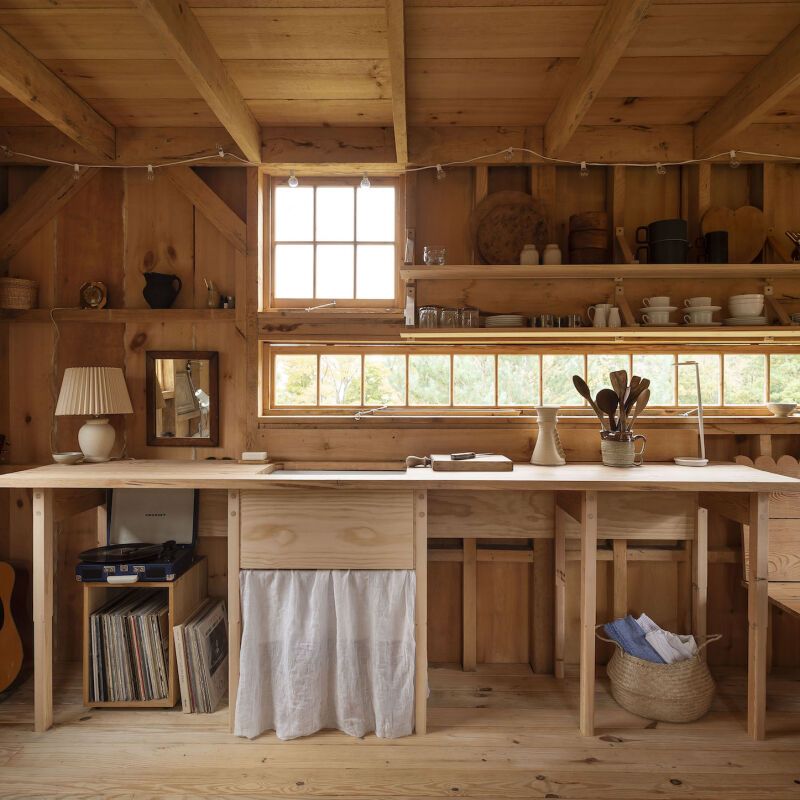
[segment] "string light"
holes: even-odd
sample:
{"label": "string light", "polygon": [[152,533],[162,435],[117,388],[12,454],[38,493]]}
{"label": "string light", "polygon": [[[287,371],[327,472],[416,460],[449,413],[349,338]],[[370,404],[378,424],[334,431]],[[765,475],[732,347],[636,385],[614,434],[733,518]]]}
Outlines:
{"label": "string light", "polygon": [[294,171],[292,170],[289,177],[287,181],[287,185],[291,188],[298,188],[299,182],[296,176]]}
{"label": "string light", "polygon": [[514,148],[512,147],[508,147],[505,152],[504,158],[508,162],[512,161],[514,153]]}
{"label": "string light", "polygon": [[78,179],[79,181],[80,173],[80,165],[76,163],[76,164],[73,165],[73,180],[77,181]]}
{"label": "string light", "polygon": [[441,164],[435,165],[436,173],[436,180],[441,181],[445,179],[446,173]]}
{"label": "string light", "polygon": [[152,165],[148,164],[150,165],[147,165],[147,181],[150,182],[154,182],[155,178],[155,173]]}
{"label": "string light", "polygon": [[362,179],[360,183],[360,189],[368,189],[372,186],[368,176],[364,171]]}
{"label": "string light", "polygon": [[667,171],[663,164],[661,162],[657,162],[656,165],[656,173],[659,175],[665,175]]}
{"label": "string light", "polygon": [[735,150],[731,150],[729,154],[730,158],[730,168],[735,169],[739,167],[741,163],[737,159],[737,154]]}
{"label": "string light", "polygon": [[589,173],[587,163],[586,161],[582,161],[580,164],[580,177],[588,177]]}

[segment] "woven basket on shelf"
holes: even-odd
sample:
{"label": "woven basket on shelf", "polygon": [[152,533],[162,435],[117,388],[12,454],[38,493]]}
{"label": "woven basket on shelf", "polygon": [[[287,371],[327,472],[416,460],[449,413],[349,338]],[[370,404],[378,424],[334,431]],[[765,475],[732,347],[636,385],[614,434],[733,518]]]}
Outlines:
{"label": "woven basket on shelf", "polygon": [[[705,662],[697,655],[690,659],[670,664],[659,664],[637,658],[625,652],[618,643],[604,637],[597,633],[599,639],[614,644],[617,648],[607,666],[612,695],[619,705],[631,713],[652,720],[680,723],[694,721],[705,715],[711,707],[715,691],[715,683]],[[721,638],[721,635],[710,635],[698,647],[698,651]]]}
{"label": "woven basket on shelf", "polygon": [[37,306],[38,285],[36,281],[18,278],[0,277],[0,309],[9,310],[27,310]]}

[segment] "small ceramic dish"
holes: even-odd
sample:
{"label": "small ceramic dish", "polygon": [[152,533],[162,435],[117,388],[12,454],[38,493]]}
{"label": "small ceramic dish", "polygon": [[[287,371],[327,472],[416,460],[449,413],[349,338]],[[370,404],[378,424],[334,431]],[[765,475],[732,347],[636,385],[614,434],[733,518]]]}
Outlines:
{"label": "small ceramic dish", "polygon": [[794,412],[797,407],[797,403],[767,403],[768,410],[776,417],[788,417]]}
{"label": "small ceramic dish", "polygon": [[52,457],[55,462],[60,464],[73,465],[80,463],[84,457],[83,453],[80,451],[71,451],[69,452],[53,453]]}

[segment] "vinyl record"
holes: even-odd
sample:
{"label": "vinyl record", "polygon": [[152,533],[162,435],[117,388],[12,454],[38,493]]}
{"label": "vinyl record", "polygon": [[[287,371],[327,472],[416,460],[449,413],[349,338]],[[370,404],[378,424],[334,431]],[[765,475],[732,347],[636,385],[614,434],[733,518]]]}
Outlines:
{"label": "vinyl record", "polygon": [[83,562],[103,564],[120,563],[151,560],[161,555],[164,545],[156,544],[134,543],[132,544],[118,544],[90,549],[81,553],[78,558]]}

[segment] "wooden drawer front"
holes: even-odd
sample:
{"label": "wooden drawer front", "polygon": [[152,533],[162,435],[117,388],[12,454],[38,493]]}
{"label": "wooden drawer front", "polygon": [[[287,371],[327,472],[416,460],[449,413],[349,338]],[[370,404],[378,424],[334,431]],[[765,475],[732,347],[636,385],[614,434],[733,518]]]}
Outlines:
{"label": "wooden drawer front", "polygon": [[273,569],[277,568],[312,569],[413,569],[413,496],[411,490],[350,490],[293,488],[273,491],[242,491],[241,496],[241,568],[246,569]]}

